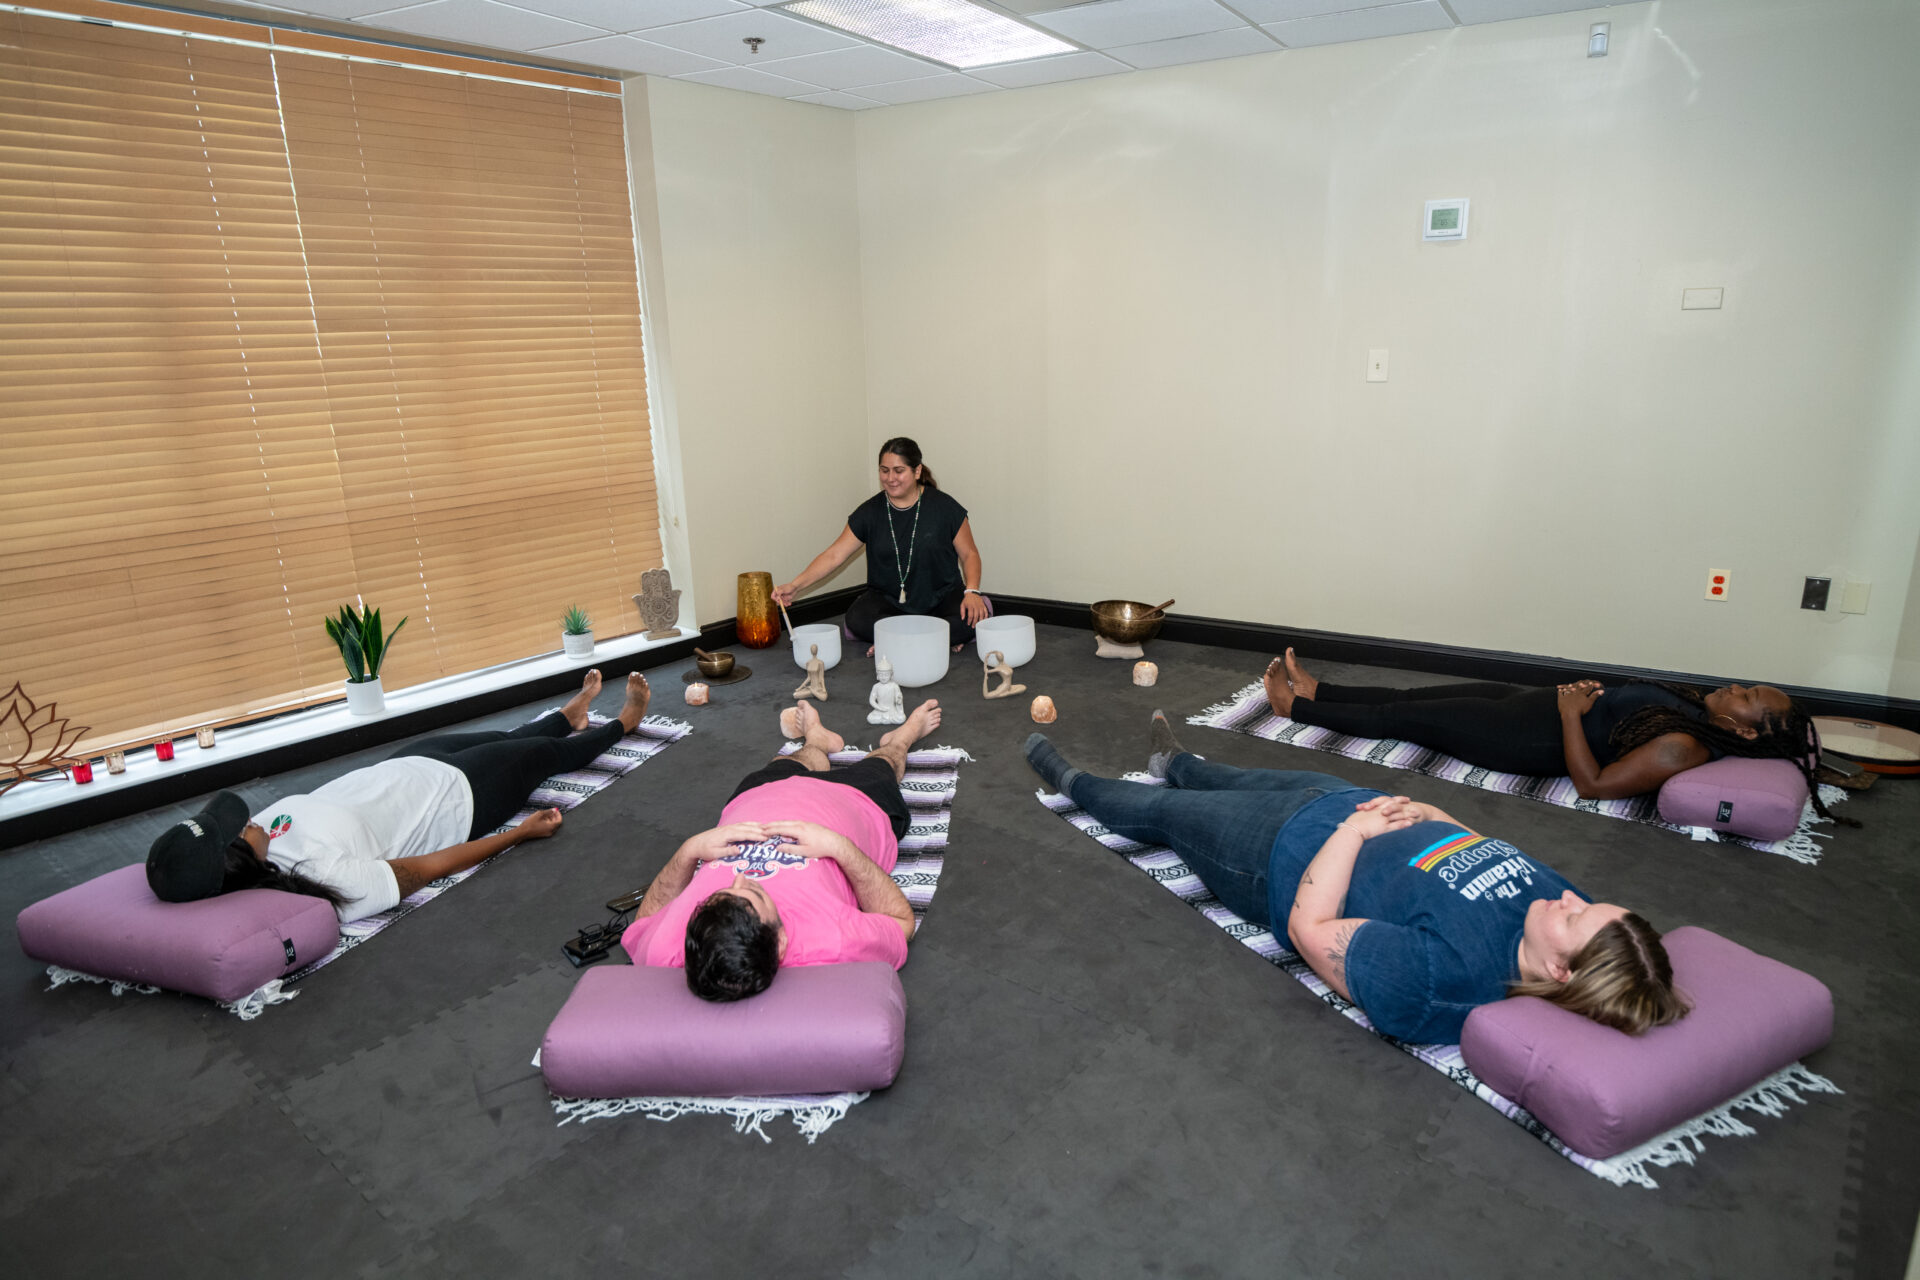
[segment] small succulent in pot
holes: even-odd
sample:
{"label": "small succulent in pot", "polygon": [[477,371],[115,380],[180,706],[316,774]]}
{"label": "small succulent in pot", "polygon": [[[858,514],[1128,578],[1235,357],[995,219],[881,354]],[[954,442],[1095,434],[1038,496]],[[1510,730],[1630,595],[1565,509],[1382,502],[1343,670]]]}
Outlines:
{"label": "small succulent in pot", "polygon": [[563,616],[563,633],[569,635],[586,635],[591,633],[591,620],[584,609],[576,604],[570,606]]}

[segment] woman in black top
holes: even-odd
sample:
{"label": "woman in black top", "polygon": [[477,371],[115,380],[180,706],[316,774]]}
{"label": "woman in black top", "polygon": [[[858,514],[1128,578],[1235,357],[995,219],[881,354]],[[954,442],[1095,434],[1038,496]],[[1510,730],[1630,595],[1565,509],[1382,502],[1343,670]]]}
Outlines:
{"label": "woman in black top", "polygon": [[1456,684],[1404,690],[1323,684],[1305,671],[1290,648],[1270,663],[1263,681],[1274,714],[1359,737],[1400,739],[1444,752],[1475,766],[1530,776],[1569,776],[1584,799],[1616,799],[1654,791],[1675,774],[1727,755],[1788,759],[1805,775],[1818,813],[1831,817],[1817,796],[1818,736],[1808,717],[1782,690],[1769,686],[1731,685],[1705,693],[1683,686],[1631,681],[1606,689],[1596,679],[1550,688],[1527,689],[1495,684]]}
{"label": "woman in black top", "polygon": [[981,561],[964,506],[938,488],[931,469],[924,465],[920,448],[912,439],[897,437],[883,444],[878,455],[881,491],[855,509],[839,536],[794,579],[775,588],[773,597],[784,607],[804,590],[833,573],[864,545],[867,551],[867,591],[848,608],[845,625],[858,638],[872,642],[874,622],[886,617],[912,613],[947,619],[955,649],[973,638],[973,627],[990,612],[980,591]]}

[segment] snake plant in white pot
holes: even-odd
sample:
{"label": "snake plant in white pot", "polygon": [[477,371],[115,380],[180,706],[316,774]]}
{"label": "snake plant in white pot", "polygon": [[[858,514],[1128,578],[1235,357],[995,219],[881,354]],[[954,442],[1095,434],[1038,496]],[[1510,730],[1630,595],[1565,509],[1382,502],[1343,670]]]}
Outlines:
{"label": "snake plant in white pot", "polygon": [[568,658],[591,658],[594,652],[595,641],[589,616],[586,611],[576,604],[569,607],[563,616],[563,651]]}
{"label": "snake plant in white pot", "polygon": [[352,605],[343,605],[337,618],[326,618],[325,627],[330,638],[338,647],[347,671],[346,689],[348,708],[351,714],[372,716],[384,712],[384,695],[380,672],[391,643],[407,620],[404,616],[389,633],[383,630],[379,609],[357,610]]}

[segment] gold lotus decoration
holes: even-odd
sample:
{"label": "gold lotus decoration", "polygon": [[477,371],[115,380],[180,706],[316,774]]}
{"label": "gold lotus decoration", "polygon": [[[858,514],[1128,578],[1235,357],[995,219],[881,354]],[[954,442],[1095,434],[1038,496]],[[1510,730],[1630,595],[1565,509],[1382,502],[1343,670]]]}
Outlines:
{"label": "gold lotus decoration", "polygon": [[58,715],[56,703],[36,704],[17,681],[6,695],[6,707],[0,714],[0,796],[37,773],[56,768],[64,769],[81,761],[68,754],[73,746],[88,730],[88,726],[70,727],[69,722]]}

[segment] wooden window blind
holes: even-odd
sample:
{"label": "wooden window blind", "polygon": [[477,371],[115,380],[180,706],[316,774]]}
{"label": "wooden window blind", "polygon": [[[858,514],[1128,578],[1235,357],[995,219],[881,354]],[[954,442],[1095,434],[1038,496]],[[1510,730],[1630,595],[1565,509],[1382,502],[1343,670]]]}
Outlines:
{"label": "wooden window blind", "polygon": [[564,607],[584,604],[602,637],[631,631],[639,571],[661,563],[621,121],[618,98],[180,35],[0,12],[0,642],[0,677],[92,728],[83,750],[339,696],[343,672],[320,619],[357,596],[408,622],[386,668],[389,689],[554,649]]}

